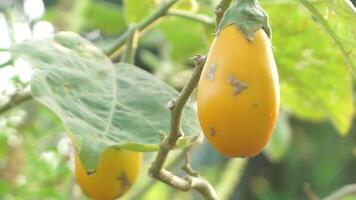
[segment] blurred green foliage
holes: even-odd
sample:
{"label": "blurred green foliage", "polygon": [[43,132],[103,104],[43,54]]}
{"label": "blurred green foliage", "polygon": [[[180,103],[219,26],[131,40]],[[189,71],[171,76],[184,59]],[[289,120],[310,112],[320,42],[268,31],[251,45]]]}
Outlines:
{"label": "blurred green foliage", "polygon": [[[273,46],[280,77],[282,107],[286,123],[276,133],[265,153],[248,160],[240,179],[231,180],[233,191],[225,199],[264,200],[306,199],[303,188],[305,183],[310,183],[315,192],[322,197],[326,196],[343,185],[356,182],[356,129],[354,105],[356,106],[353,76],[338,47],[319,22],[298,0],[262,0],[261,3],[268,13],[273,31]],[[0,116],[0,200],[62,199],[86,199],[73,181],[72,151],[65,135],[63,126],[58,118],[48,110],[34,101],[30,101]],[[159,77],[179,89],[187,80],[192,68],[190,57],[198,53],[207,53],[215,28],[185,19],[169,16],[151,27],[140,39],[136,64]],[[104,50],[126,29],[128,23],[139,22],[155,10],[161,0],[126,0],[122,1],[88,0],[45,0],[46,11],[42,19],[52,23],[56,31],[65,30],[76,31],[96,44]],[[327,21],[349,54],[351,61],[355,63],[356,33],[354,19],[356,14],[342,0],[322,1],[310,1]],[[221,176],[226,172],[232,176],[237,176],[235,171],[231,169],[231,161],[218,154],[205,142],[192,151],[192,166],[216,186],[222,185]],[[181,193],[161,183],[156,184],[139,199],[201,199],[196,193]],[[183,0],[175,8],[213,17],[213,9],[218,0]],[[153,155],[147,154],[145,167],[137,184],[123,199],[128,199],[138,191],[150,179],[145,172]],[[16,1],[10,9],[17,21],[26,18],[21,9],[21,1]],[[173,170],[182,174],[179,163]],[[356,196],[343,199],[354,200]],[[29,23],[25,19],[20,23]],[[38,22],[33,20],[32,25]],[[341,137],[340,133],[347,136]]]}

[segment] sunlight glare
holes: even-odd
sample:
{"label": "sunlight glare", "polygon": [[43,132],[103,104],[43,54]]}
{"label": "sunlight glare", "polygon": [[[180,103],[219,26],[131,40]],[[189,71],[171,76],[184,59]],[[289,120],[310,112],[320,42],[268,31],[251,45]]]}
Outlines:
{"label": "sunlight glare", "polygon": [[42,0],[25,0],[23,6],[24,6],[24,10],[27,15],[30,19],[31,21],[34,20],[40,19],[43,15],[45,10],[45,8]]}

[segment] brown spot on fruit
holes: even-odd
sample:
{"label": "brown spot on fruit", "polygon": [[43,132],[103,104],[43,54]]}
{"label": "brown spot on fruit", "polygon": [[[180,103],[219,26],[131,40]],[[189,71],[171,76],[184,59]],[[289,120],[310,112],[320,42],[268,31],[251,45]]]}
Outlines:
{"label": "brown spot on fruit", "polygon": [[95,170],[91,171],[87,171],[86,174],[89,176],[95,173],[97,171]]}
{"label": "brown spot on fruit", "polygon": [[130,181],[129,181],[125,172],[121,172],[119,176],[118,175],[117,179],[121,184],[121,188],[119,193],[120,195],[125,193],[131,186],[132,185]]}
{"label": "brown spot on fruit", "polygon": [[206,75],[208,80],[212,80],[210,81],[214,80],[215,73],[216,69],[216,64],[210,64],[208,70],[207,74]]}
{"label": "brown spot on fruit", "polygon": [[214,127],[210,127],[209,134],[210,136],[214,136],[216,134],[215,129]]}
{"label": "brown spot on fruit", "polygon": [[227,81],[228,83],[233,86],[233,95],[235,96],[241,93],[246,89],[247,89],[247,84],[244,82],[235,78],[234,75],[230,74],[229,76],[228,74]]}

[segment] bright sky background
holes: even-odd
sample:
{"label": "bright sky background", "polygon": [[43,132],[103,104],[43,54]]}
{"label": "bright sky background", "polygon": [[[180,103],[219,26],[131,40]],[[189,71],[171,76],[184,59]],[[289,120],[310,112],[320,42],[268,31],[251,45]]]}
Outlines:
{"label": "bright sky background", "polygon": [[[44,21],[39,21],[34,24],[33,30],[31,30],[27,23],[25,23],[24,16],[21,16],[21,13],[14,12],[12,9],[12,15],[14,36],[15,43],[20,43],[25,40],[33,38],[36,39],[41,39],[49,37],[54,33],[54,28],[50,22]],[[30,81],[32,73],[32,67],[25,61],[21,59],[16,59],[14,66],[8,66],[0,69],[0,96],[5,93],[6,94],[14,92],[16,88],[12,84],[10,80],[12,77],[18,75],[21,81],[26,82]],[[45,10],[44,5],[42,0],[25,0],[23,5],[25,14],[28,19],[32,21],[40,19],[43,15]],[[9,48],[11,44],[7,24],[5,20],[5,16],[0,12],[0,48]],[[0,65],[6,62],[8,62],[11,57],[10,53],[6,52],[0,52]]]}

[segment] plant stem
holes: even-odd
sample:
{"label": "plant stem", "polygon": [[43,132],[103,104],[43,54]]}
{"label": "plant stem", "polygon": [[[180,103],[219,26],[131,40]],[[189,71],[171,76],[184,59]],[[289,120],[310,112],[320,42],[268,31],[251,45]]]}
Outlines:
{"label": "plant stem", "polygon": [[197,14],[190,12],[182,10],[172,9],[166,15],[179,17],[183,18],[198,22],[204,24],[211,26],[213,26],[215,23],[213,19],[205,15],[199,14]]}
{"label": "plant stem", "polygon": [[128,36],[126,45],[127,47],[122,57],[122,60],[120,61],[127,63],[134,64],[136,51],[137,47],[138,40],[139,36],[138,31],[136,25],[131,25],[128,30]]}
{"label": "plant stem", "polygon": [[221,20],[225,12],[228,8],[232,1],[233,0],[221,0],[219,4],[216,7],[214,13],[215,11],[216,19],[216,27],[218,27]]}
{"label": "plant stem", "polygon": [[170,151],[174,149],[177,144],[177,141],[182,135],[180,127],[181,117],[183,109],[189,98],[191,94],[195,88],[199,80],[206,58],[205,56],[195,56],[195,69],[190,80],[175,100],[171,100],[168,104],[168,106],[171,112],[171,118],[170,131],[167,137],[162,140],[158,153],[149,170],[149,175],[163,182],[172,187],[182,191],[189,191],[195,189],[205,197],[205,199],[211,200],[215,200],[219,199],[213,187],[204,179],[200,177],[196,177],[188,175],[187,178],[182,178],[163,168],[163,166],[167,158]]}
{"label": "plant stem", "polygon": [[[168,2],[164,4],[159,8],[150,16],[146,18],[141,22],[137,25],[137,30],[140,32],[149,27],[149,25],[153,24],[154,23],[159,19],[164,16],[165,16],[170,7],[171,7],[179,0],[169,0]],[[106,53],[110,58],[115,59],[121,51],[120,49],[125,43],[129,35],[129,33],[130,32],[126,31],[115,41],[115,45]]]}
{"label": "plant stem", "polygon": [[23,102],[31,99],[32,97],[29,91],[20,91],[11,96],[8,102],[4,105],[0,107],[0,114],[2,114],[9,110],[10,109]]}
{"label": "plant stem", "polygon": [[351,60],[347,51],[339,39],[337,35],[332,29],[328,23],[325,19],[315,7],[307,0],[299,0],[302,5],[316,18],[319,23],[331,38],[339,49],[344,58],[345,61],[347,66],[348,66],[350,71],[355,78],[356,76],[356,75],[353,69],[356,69],[356,66],[354,66]]}
{"label": "plant stem", "polygon": [[14,36],[13,19],[12,17],[11,10],[10,8],[6,8],[4,11],[4,13],[6,24],[8,28],[8,33],[11,44],[11,46],[14,42],[15,41]]}

